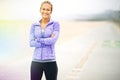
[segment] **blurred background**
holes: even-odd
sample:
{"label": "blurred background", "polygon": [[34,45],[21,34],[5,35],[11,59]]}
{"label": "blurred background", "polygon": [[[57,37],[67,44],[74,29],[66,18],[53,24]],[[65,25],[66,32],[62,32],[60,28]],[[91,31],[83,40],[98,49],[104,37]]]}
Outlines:
{"label": "blurred background", "polygon": [[[86,76],[90,79],[102,80],[107,79],[111,80],[119,80],[120,78],[119,76],[115,76],[116,77],[118,78],[115,79],[114,76],[115,75],[119,75],[118,66],[120,66],[119,60],[118,57],[120,57],[120,49],[119,51],[120,45],[120,0],[50,0],[53,4],[53,9],[52,18],[55,20],[59,21],[61,26],[61,33],[56,45],[56,54],[60,71],[59,72],[58,80],[89,80],[85,78],[84,79],[84,74],[87,75],[91,73],[89,72],[84,73],[80,70],[84,67],[79,67],[77,72],[72,72],[79,63],[82,66],[85,64],[90,66],[94,63],[89,64],[89,60],[87,59],[81,60],[84,56],[88,57],[88,53],[92,53],[90,52],[93,51],[93,53],[99,53],[102,49],[102,53],[106,53],[106,55],[111,52],[105,52],[112,50],[111,57],[108,59],[104,54],[100,54],[105,57],[103,58],[103,57],[98,60],[102,60],[108,60],[105,64],[101,63],[100,66],[103,65],[104,69],[101,70],[105,70],[109,67],[108,66],[112,66],[109,71],[102,71],[105,72],[109,72],[105,74],[103,74],[103,76],[101,71],[101,76],[97,77],[92,77]],[[0,80],[30,80],[29,68],[30,68],[31,61],[34,48],[29,47],[29,35],[30,27],[33,22],[37,21],[41,18],[39,10],[40,9],[40,5],[43,0],[0,0]],[[100,68],[95,66],[94,65],[96,72],[92,74],[100,73],[99,72],[96,71]],[[81,73],[83,76],[83,78],[77,77],[77,79],[74,79]],[[112,68],[114,75],[109,74],[111,71]],[[93,61],[97,61],[93,54]],[[87,72],[88,71],[92,70],[89,66],[88,68]],[[118,55],[114,55],[114,58],[112,53],[116,53]],[[110,64],[105,67],[107,62],[108,65],[108,61],[109,63]],[[96,45],[95,49],[93,49],[94,44],[95,45]],[[110,77],[108,79],[108,76],[112,76]],[[101,79],[101,77],[105,78]],[[85,66],[84,69],[86,70]],[[90,60],[91,62],[91,57]],[[80,61],[82,60],[83,62]]]}

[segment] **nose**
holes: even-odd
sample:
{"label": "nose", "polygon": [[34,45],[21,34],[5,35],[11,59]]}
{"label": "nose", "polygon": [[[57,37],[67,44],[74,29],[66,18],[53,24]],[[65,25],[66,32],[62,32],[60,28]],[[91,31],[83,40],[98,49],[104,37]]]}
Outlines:
{"label": "nose", "polygon": [[44,13],[47,13],[49,11],[45,10],[44,9]]}

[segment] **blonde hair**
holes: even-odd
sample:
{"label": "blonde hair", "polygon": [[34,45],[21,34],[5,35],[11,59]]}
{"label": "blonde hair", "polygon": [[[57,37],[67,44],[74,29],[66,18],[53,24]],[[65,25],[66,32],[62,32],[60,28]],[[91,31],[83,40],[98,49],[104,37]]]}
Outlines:
{"label": "blonde hair", "polygon": [[42,2],[41,5],[40,10],[42,6],[42,5],[47,3],[48,4],[51,6],[51,13],[53,9],[53,6],[51,2],[47,0],[46,0]]}

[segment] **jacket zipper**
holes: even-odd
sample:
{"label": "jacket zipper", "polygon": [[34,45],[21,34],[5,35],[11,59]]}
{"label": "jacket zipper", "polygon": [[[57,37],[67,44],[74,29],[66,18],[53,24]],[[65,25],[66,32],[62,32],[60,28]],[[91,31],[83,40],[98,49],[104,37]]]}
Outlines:
{"label": "jacket zipper", "polygon": [[[44,45],[42,43],[41,46],[41,61],[43,58],[42,53],[43,55],[43,49]],[[44,37],[44,30],[46,29],[42,29],[41,33],[42,37],[43,39]]]}
{"label": "jacket zipper", "polygon": [[[42,38],[44,38],[44,34],[45,30],[48,25],[48,23],[44,29],[41,28],[41,32]],[[43,44],[41,44],[41,61],[43,59],[42,55],[43,51]],[[42,32],[42,30],[43,30],[43,31]]]}

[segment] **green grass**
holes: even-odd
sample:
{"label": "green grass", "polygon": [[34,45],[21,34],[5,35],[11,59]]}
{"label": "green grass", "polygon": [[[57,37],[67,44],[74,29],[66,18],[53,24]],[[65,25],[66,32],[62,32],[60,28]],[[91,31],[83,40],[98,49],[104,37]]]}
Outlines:
{"label": "green grass", "polygon": [[115,41],[111,40],[105,40],[107,41],[103,41],[102,46],[102,47],[106,48],[104,47],[109,48],[120,48],[120,40],[113,40]]}

